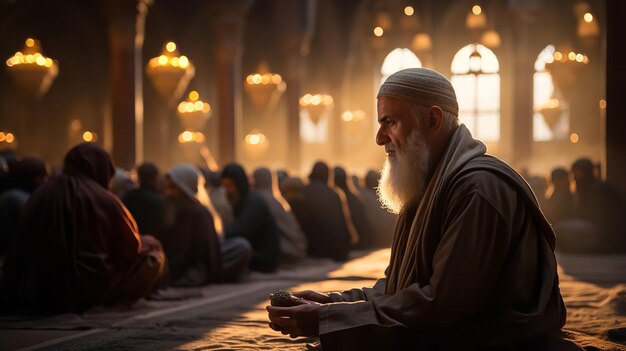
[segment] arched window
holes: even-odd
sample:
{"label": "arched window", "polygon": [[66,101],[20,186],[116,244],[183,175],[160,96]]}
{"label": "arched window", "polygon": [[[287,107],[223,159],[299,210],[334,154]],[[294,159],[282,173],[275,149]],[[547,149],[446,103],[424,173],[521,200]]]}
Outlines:
{"label": "arched window", "polygon": [[309,143],[323,143],[327,142],[328,138],[328,116],[329,112],[323,114],[319,121],[316,123],[311,120],[307,111],[301,109],[300,114],[300,134],[303,141]]}
{"label": "arched window", "polygon": [[568,118],[568,111],[564,105],[556,99],[558,95],[554,85],[552,75],[545,68],[547,60],[553,56],[556,48],[552,45],[548,45],[540,52],[534,65],[535,71],[533,79],[533,141],[547,141],[567,137],[569,128]]}
{"label": "arched window", "polygon": [[474,137],[486,141],[498,141],[500,137],[500,80],[498,59],[491,50],[482,45],[469,44],[458,51],[454,57],[451,66],[452,75],[451,80],[456,92],[459,105],[459,119],[470,130]]}
{"label": "arched window", "polygon": [[406,48],[396,48],[389,53],[385,58],[382,65],[381,70],[382,79],[381,80],[381,84],[392,74],[403,69],[410,68],[418,68],[422,67],[422,64],[418,57],[410,50]]}

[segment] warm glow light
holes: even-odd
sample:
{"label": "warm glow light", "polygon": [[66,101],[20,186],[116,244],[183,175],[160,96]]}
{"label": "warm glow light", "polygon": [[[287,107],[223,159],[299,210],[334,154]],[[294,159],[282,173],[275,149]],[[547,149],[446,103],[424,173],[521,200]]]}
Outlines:
{"label": "warm glow light", "polygon": [[255,134],[254,135],[250,135],[247,140],[248,143],[252,145],[256,145],[259,144],[261,139],[259,135]]}
{"label": "warm glow light", "polygon": [[187,130],[181,133],[180,133],[178,137],[178,141],[183,144],[188,143],[194,142],[196,143],[200,143],[204,142],[205,138],[204,134],[200,132],[195,132],[187,131]]}
{"label": "warm glow light", "polygon": [[82,136],[83,140],[87,142],[91,142],[93,139],[93,134],[91,132],[87,131],[85,132],[84,132]]}
{"label": "warm glow light", "polygon": [[189,131],[186,131],[182,133],[182,138],[185,142],[189,142],[193,140],[193,133]]}
{"label": "warm glow light", "polygon": [[593,15],[591,13],[587,12],[588,13],[585,13],[583,17],[585,22],[589,23],[593,21]]}
{"label": "warm glow light", "polygon": [[0,132],[0,142],[1,142],[5,141],[6,137],[5,133],[4,132]]}
{"label": "warm glow light", "polygon": [[569,138],[570,142],[575,143],[577,143],[579,140],[579,135],[576,133],[572,133]]}
{"label": "warm glow light", "polygon": [[472,13],[475,15],[480,15],[482,11],[481,7],[478,5],[474,5],[472,8]]}
{"label": "warm glow light", "polygon": [[554,53],[554,60],[559,61],[563,58],[563,56],[561,52],[558,51]]}
{"label": "warm glow light", "polygon": [[180,102],[178,108],[179,113],[190,113],[195,111],[199,111],[208,112],[210,109],[210,105],[207,103],[199,100],[199,96],[197,92],[193,91],[193,92],[189,94],[189,100]]}
{"label": "warm glow light", "polygon": [[185,68],[189,65],[189,61],[187,57],[185,56],[181,56],[179,59],[179,64],[181,68]]}
{"label": "warm glow light", "polygon": [[13,142],[15,139],[14,135],[11,133],[7,133],[5,139],[6,142],[9,143],[13,143]]}
{"label": "warm glow light", "polygon": [[404,8],[404,12],[406,16],[412,16],[414,13],[414,8],[411,6],[407,6]]}
{"label": "warm glow light", "polygon": [[28,64],[35,64],[38,66],[44,66],[47,68],[52,68],[52,70],[49,70],[50,74],[56,76],[56,67],[52,67],[56,65],[54,61],[50,58],[44,57],[40,51],[39,42],[32,38],[28,38],[25,42],[24,53],[17,51],[15,55],[6,60],[6,64],[9,68],[17,65]]}
{"label": "warm glow light", "polygon": [[576,61],[579,62],[583,62],[584,57],[583,56],[582,54],[577,54],[576,57]]}
{"label": "warm glow light", "polygon": [[601,109],[605,109],[607,105],[607,103],[605,99],[601,99],[599,102],[599,106]]}
{"label": "warm glow light", "polygon": [[162,66],[166,65],[168,62],[168,57],[164,55],[160,55],[158,58],[158,64]]}
{"label": "warm glow light", "polygon": [[205,139],[204,134],[200,132],[197,132],[193,133],[193,138],[195,142],[202,143]]}
{"label": "warm glow light", "polygon": [[176,49],[176,45],[175,43],[170,41],[166,45],[166,50],[171,53],[173,53]]}
{"label": "warm glow light", "polygon": [[568,55],[568,59],[572,61],[574,61],[576,58],[576,53],[572,52],[571,51]]}
{"label": "warm glow light", "polygon": [[383,28],[379,27],[375,27],[373,31],[374,35],[378,37],[381,37],[384,33]]}
{"label": "warm glow light", "polygon": [[299,102],[302,107],[306,107],[310,105],[316,106],[320,105],[327,106],[333,104],[334,100],[333,100],[332,96],[325,94],[317,94],[313,95],[311,94],[307,94],[302,96]]}
{"label": "warm glow light", "polygon": [[345,111],[342,115],[342,119],[346,122],[359,121],[365,118],[365,113],[361,110],[357,110],[355,111]]}
{"label": "warm glow light", "polygon": [[245,136],[245,140],[246,144],[254,146],[259,145],[265,142],[266,138],[264,134],[259,131],[255,129]]}
{"label": "warm glow light", "polygon": [[313,95],[311,99],[311,104],[314,105],[319,105],[322,101],[322,97],[319,95]]}

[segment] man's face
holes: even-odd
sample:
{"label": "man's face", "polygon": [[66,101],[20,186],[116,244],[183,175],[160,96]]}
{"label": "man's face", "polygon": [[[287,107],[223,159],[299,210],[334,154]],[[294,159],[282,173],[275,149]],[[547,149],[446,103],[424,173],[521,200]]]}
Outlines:
{"label": "man's face", "polygon": [[376,143],[381,146],[385,147],[388,158],[393,159],[397,156],[397,152],[407,144],[407,140],[412,131],[418,127],[417,122],[413,115],[412,109],[410,104],[395,98],[387,97],[380,97],[378,100],[378,115],[379,129],[376,136]]}
{"label": "man's face", "polygon": [[181,194],[181,192],[177,185],[171,180],[169,176],[166,176],[165,179],[164,183],[163,192],[164,196],[168,199],[174,199],[178,198]]}
{"label": "man's face", "polygon": [[420,200],[426,188],[426,181],[429,170],[430,151],[426,142],[422,136],[415,109],[409,104],[393,98],[380,97],[378,102],[379,122],[380,126],[376,138],[377,145],[384,146],[387,156],[382,170],[378,188],[379,199],[385,208],[397,214],[409,204]]}
{"label": "man's face", "polygon": [[229,178],[221,178],[221,183],[224,188],[226,192],[227,197],[232,206],[238,203],[239,199],[239,193],[237,188],[233,180]]}

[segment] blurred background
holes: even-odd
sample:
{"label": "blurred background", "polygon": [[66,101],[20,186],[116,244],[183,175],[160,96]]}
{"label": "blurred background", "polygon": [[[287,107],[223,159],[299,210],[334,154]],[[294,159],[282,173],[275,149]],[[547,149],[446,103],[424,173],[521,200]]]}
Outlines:
{"label": "blurred background", "polygon": [[295,174],[305,174],[317,159],[341,165],[359,174],[381,167],[385,152],[373,142],[377,127],[375,106],[377,89],[389,74],[407,67],[429,67],[441,72],[453,82],[460,104],[460,119],[489,150],[526,174],[546,174],[556,166],[567,167],[581,155],[592,159],[604,175],[624,184],[626,175],[621,157],[610,154],[624,151],[623,103],[616,98],[608,115],[607,98],[611,91],[619,97],[619,83],[613,79],[624,75],[619,62],[619,14],[611,12],[610,7],[623,8],[619,1],[587,0],[340,0],[1,0],[0,9],[0,56],[4,60],[0,72],[0,149],[44,158],[50,165],[60,165],[67,149],[80,141],[99,142],[112,154],[116,165],[129,169],[144,160],[155,162],[162,170],[179,161],[224,163],[236,160],[249,169],[260,165],[285,169]]}

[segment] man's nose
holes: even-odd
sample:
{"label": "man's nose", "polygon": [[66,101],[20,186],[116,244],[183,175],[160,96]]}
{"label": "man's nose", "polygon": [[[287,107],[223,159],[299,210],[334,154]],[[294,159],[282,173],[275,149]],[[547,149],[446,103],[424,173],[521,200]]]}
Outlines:
{"label": "man's nose", "polygon": [[378,130],[376,136],[376,142],[379,146],[383,146],[389,142],[391,140],[390,139],[387,134],[383,131],[383,127],[381,125]]}

